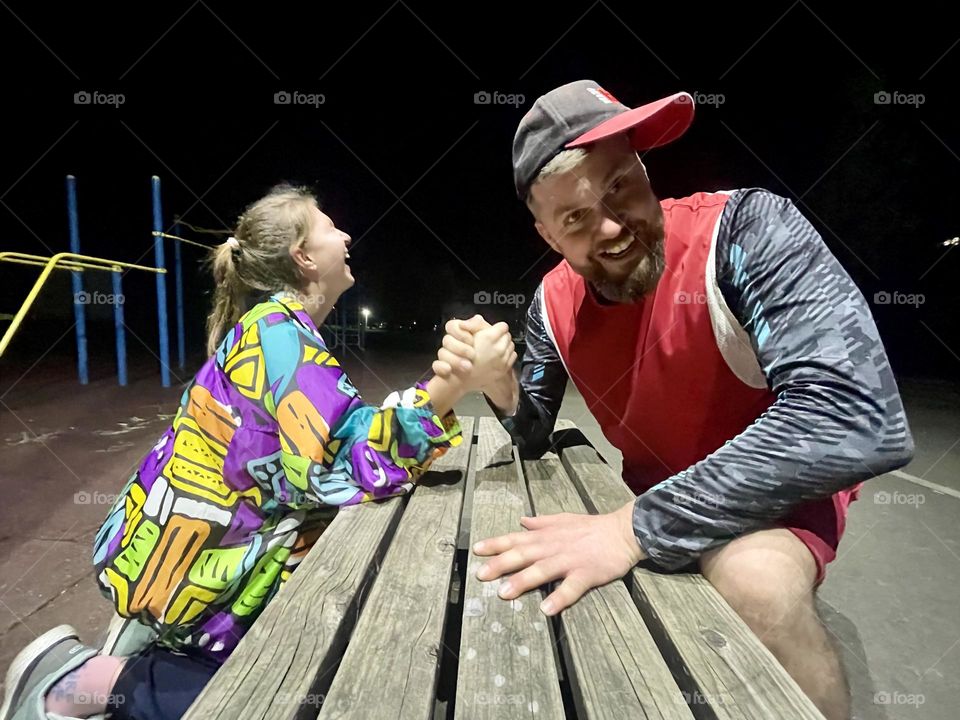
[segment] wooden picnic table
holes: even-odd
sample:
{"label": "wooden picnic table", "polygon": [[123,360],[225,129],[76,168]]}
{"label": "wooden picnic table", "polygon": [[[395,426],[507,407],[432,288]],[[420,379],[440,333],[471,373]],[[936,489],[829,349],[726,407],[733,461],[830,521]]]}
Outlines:
{"label": "wooden picnic table", "polygon": [[571,423],[560,420],[551,451],[540,460],[522,460],[496,419],[463,417],[463,443],[436,461],[411,495],[343,509],[184,717],[194,719],[324,718],[464,718],[641,718],[725,720],[788,718],[819,719],[823,717],[765,647],[704,578],[696,573],[663,573],[641,564],[624,579],[591,591],[555,619],[541,614],[542,589],[508,602],[496,595],[499,581],[481,582],[474,575],[483,560],[470,552],[471,542],[520,529],[519,516],[563,512],[609,512],[634,496]]}

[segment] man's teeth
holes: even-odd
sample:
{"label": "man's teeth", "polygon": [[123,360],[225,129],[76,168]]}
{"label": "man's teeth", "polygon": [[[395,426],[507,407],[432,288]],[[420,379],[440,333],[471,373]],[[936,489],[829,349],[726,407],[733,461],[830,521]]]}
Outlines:
{"label": "man's teeth", "polygon": [[616,245],[609,248],[602,253],[608,255],[616,255],[621,253],[631,246],[633,243],[633,238],[627,238]]}

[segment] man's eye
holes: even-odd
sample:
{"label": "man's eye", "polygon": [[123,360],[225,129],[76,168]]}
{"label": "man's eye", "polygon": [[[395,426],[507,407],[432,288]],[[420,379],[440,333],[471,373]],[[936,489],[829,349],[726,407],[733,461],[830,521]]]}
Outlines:
{"label": "man's eye", "polygon": [[574,224],[578,222],[582,219],[584,214],[584,210],[579,209],[570,213],[566,216],[565,223],[566,225],[570,225]]}

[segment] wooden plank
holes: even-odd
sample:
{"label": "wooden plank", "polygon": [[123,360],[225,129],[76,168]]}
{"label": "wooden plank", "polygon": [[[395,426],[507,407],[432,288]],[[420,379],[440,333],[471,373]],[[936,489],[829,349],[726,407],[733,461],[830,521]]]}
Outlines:
{"label": "wooden plank", "polygon": [[[478,467],[485,467],[496,462],[510,462],[512,458],[512,444],[508,434],[497,421],[487,417],[485,421],[487,426],[493,427],[497,441],[486,443],[482,446],[478,444],[468,472],[460,530],[458,538],[458,550],[465,550],[469,548],[471,534],[472,508],[476,479],[476,472]],[[480,422],[476,426],[479,433]]]}
{"label": "wooden plank", "polygon": [[[579,718],[583,720],[635,718],[692,720],[693,716],[623,582],[618,580],[603,587],[593,589],[571,607],[560,613],[561,641],[567,674]],[[534,509],[538,515],[566,512],[585,513],[586,509],[576,490],[557,457],[551,452],[541,460],[523,462],[523,467]]]}
{"label": "wooden plank", "polygon": [[[706,579],[698,573],[662,573],[638,566],[632,573],[632,596],[638,607],[696,718],[707,720],[767,720],[772,717],[823,720],[823,716],[776,659]],[[558,438],[562,462],[590,512],[612,512],[636,496],[589,445],[574,444],[576,431],[565,430],[567,439]]]}
{"label": "wooden plank", "polygon": [[[500,581],[482,582],[476,579],[475,573],[484,560],[470,552],[467,565],[455,716],[459,720],[516,718],[561,719],[564,713],[549,621],[538,609],[544,595],[538,589],[515,601],[504,601],[496,594]],[[510,438],[494,418],[481,418],[478,439],[476,480],[472,511],[471,542],[519,530],[519,516],[530,513],[527,493],[514,457]]]}
{"label": "wooden plank", "polygon": [[436,461],[423,477],[410,499],[331,687],[327,694],[319,717],[325,720],[349,718],[402,718],[429,720],[433,716],[436,690],[457,534],[474,425],[474,417],[462,417],[463,442]]}
{"label": "wooden plank", "polygon": [[[477,462],[476,453],[477,449],[475,447],[471,454],[471,461],[468,470],[465,483],[464,499],[457,541],[457,551],[467,550],[469,545],[472,514],[472,504],[474,492]],[[472,439],[476,446],[476,436],[480,423],[477,417],[474,427],[474,435]]]}
{"label": "wooden plank", "polygon": [[407,498],[392,498],[385,501],[364,503],[342,509],[308,554],[260,616],[225,663],[184,715],[189,720],[220,718],[224,720],[279,720],[315,717],[357,617],[364,589],[369,584],[403,511]]}

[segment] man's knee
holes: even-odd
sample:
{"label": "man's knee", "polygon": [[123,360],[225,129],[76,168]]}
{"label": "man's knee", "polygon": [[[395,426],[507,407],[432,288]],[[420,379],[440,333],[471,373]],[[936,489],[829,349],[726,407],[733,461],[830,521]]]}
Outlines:
{"label": "man's knee", "polygon": [[745,535],[724,546],[708,552],[700,560],[701,572],[756,634],[768,645],[789,637],[806,622],[815,619],[813,588],[816,575],[816,564],[809,550],[793,533],[785,529],[771,529]]}

